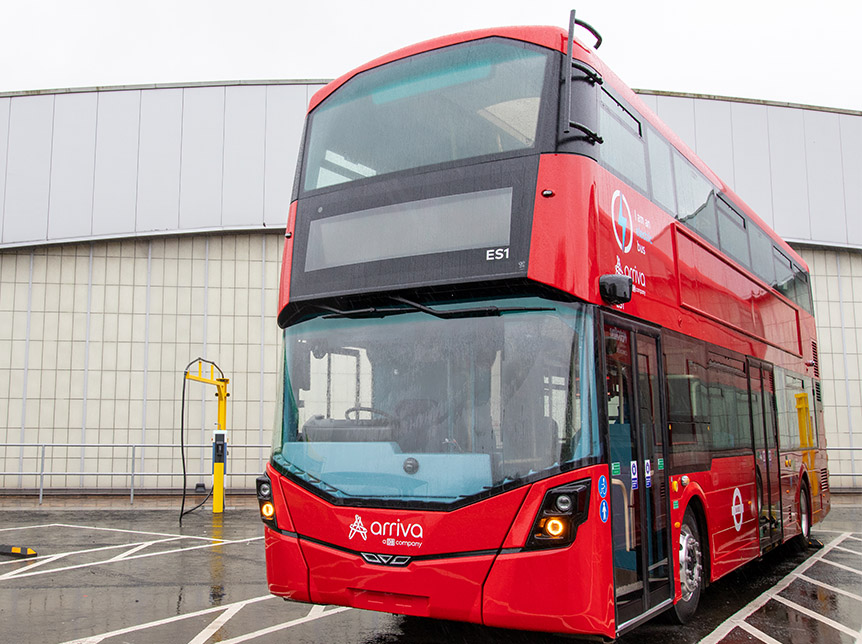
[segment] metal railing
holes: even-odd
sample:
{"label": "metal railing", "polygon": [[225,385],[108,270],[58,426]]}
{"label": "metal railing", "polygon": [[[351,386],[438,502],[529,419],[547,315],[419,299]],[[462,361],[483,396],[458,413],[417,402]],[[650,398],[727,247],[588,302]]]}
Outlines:
{"label": "metal railing", "polygon": [[[37,456],[29,456],[39,460],[39,470],[25,471],[21,468],[14,471],[0,470],[0,476],[39,477],[38,494],[41,505],[45,491],[45,478],[58,476],[99,477],[129,477],[129,486],[130,504],[134,503],[136,478],[151,477],[181,477],[183,472],[149,472],[136,470],[136,464],[139,458],[143,462],[146,451],[169,449],[179,451],[180,444],[111,443],[105,444],[56,443],[0,443],[0,448],[36,449]],[[46,453],[49,448],[94,449],[126,449],[131,451],[125,456],[128,464],[126,471],[85,471],[81,469],[66,471],[46,470]],[[262,451],[258,461],[265,463],[271,449],[271,444],[228,444],[228,450],[257,449]],[[253,472],[237,471],[225,471],[225,477],[259,476],[262,472],[262,466]],[[207,444],[185,444],[185,450],[212,450],[212,443]],[[212,472],[194,472],[186,470],[186,478],[199,478],[212,476]],[[236,460],[247,460],[228,457],[228,466]],[[191,463],[193,459],[186,453],[186,463]],[[117,459],[104,457],[113,463]],[[23,459],[23,453],[17,457]]]}

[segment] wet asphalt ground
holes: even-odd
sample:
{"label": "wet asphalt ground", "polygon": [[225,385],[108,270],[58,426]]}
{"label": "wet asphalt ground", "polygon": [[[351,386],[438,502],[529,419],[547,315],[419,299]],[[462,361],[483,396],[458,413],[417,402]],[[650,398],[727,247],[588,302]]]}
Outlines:
{"label": "wet asphalt ground", "polygon": [[[46,643],[139,644],[274,642],[344,644],[563,643],[573,638],[498,629],[334,607],[286,602],[267,593],[262,528],[253,497],[229,500],[225,514],[215,515],[205,508],[185,517],[181,528],[178,524],[179,499],[150,503],[137,500],[132,508],[122,499],[94,504],[85,500],[14,507],[0,499],[0,544],[30,547],[38,552],[37,558],[24,560],[0,557],[0,644]],[[831,515],[812,531],[825,547],[804,549],[788,544],[710,586],[702,596],[696,620],[682,628],[660,616],[616,640],[625,644],[673,644],[759,642],[766,644],[862,643],[862,497],[835,496]]]}

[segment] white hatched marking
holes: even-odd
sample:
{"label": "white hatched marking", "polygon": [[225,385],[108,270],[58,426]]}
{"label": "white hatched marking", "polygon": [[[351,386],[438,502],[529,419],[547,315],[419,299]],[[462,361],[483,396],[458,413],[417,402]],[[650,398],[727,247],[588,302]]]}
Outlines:
{"label": "white hatched marking", "polygon": [[0,581],[21,576],[23,573],[28,572],[34,568],[50,563],[68,556],[67,554],[57,554],[59,555],[47,556],[38,560],[31,559],[29,565],[11,571],[0,576]]}
{"label": "white hatched marking", "polygon": [[[845,532],[838,538],[802,563],[795,569],[789,573],[773,587],[763,593],[723,622],[706,637],[700,641],[700,644],[718,644],[734,627],[739,626],[751,633],[749,626],[744,620],[758,610],[785,589],[795,578],[819,561],[826,561],[822,557],[836,547],[845,538],[849,537],[850,533]],[[753,633],[756,637],[763,639],[762,635]]]}
{"label": "white hatched marking", "polygon": [[855,637],[859,635],[859,633],[829,618],[819,614],[809,609],[779,595],[772,598],[797,612],[801,613],[811,618],[819,621],[835,629]]}
{"label": "white hatched marking", "polygon": [[835,593],[842,594],[844,595],[862,602],[862,596],[826,583],[803,574],[798,574],[799,578],[813,584]]}
{"label": "white hatched marking", "polygon": [[[115,558],[96,562],[92,562],[47,570],[38,570],[34,572],[28,572],[28,568],[22,568],[0,576],[0,580],[10,577],[17,579],[45,574],[49,574],[119,562],[125,562],[150,557],[167,555],[224,545],[232,545],[260,540],[265,537],[259,536],[240,540],[217,541],[185,548],[180,548],[158,552],[151,552],[128,556],[122,559]],[[127,548],[131,544],[123,544],[119,546],[112,546],[103,549],[122,547]]]}
{"label": "white hatched marking", "polygon": [[837,545],[834,549],[834,550],[838,550],[847,553],[859,556],[862,558],[862,553],[858,552],[858,551],[838,546]]}
{"label": "white hatched marking", "polygon": [[141,543],[124,552],[119,554],[105,562],[106,563],[125,559],[145,548],[151,545],[161,543],[165,543],[182,539],[179,537],[172,538],[169,538]]}
{"label": "white hatched marking", "polygon": [[783,644],[757,628],[743,621],[736,625],[753,636],[766,644]]}
{"label": "white hatched marking", "polygon": [[822,559],[823,562],[836,567],[843,570],[855,573],[862,576],[862,572],[858,569],[836,562],[826,559]]}
{"label": "white hatched marking", "polygon": [[240,608],[253,603],[275,598],[275,595],[266,595],[221,606],[213,607],[190,613],[171,617],[125,628],[110,632],[78,639],[66,641],[62,644],[98,644],[106,639],[130,633],[173,623],[187,619],[228,610],[239,604]]}
{"label": "white hatched marking", "polygon": [[354,609],[346,607],[339,607],[326,611],[323,606],[314,605],[305,617],[300,618],[281,624],[262,629],[257,631],[222,641],[220,644],[238,644],[286,629],[340,613]]}
{"label": "white hatched marking", "polygon": [[156,536],[165,537],[173,537],[212,541],[219,541],[216,539],[192,535],[186,535],[170,533],[165,533],[112,528],[92,526],[86,526],[71,524],[51,524],[55,527],[60,527],[80,529],[99,531],[116,532],[128,534],[135,534]]}
{"label": "white hatched marking", "polygon": [[220,628],[237,614],[246,604],[236,604],[226,610],[214,620],[194,638],[188,644],[205,644]]}

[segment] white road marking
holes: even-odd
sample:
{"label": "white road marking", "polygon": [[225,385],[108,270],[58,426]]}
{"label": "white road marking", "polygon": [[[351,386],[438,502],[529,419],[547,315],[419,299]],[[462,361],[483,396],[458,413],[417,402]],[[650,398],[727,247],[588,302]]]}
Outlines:
{"label": "white road marking", "polygon": [[226,610],[214,620],[194,638],[188,644],[205,644],[219,629],[239,612],[247,604],[236,604]]}
{"label": "white road marking", "polygon": [[[836,547],[845,538],[849,537],[851,533],[845,532],[838,538],[795,568],[774,586],[745,606],[723,622],[706,637],[700,641],[700,644],[717,644],[734,628],[738,626],[749,632],[751,627],[745,622],[746,618],[758,610],[785,589],[795,579],[819,561],[826,561],[822,557]],[[762,639],[761,635],[757,634],[755,636]]]}
{"label": "white road marking", "polygon": [[855,637],[859,636],[859,633],[827,617],[798,604],[777,594],[773,599],[796,611],[825,624],[835,629]]}
{"label": "white road marking", "polygon": [[842,594],[862,602],[862,595],[858,595],[847,590],[836,587],[819,580],[815,579],[804,574],[798,574],[799,578],[813,584],[837,594]]}
{"label": "white road marking", "polygon": [[346,607],[339,607],[326,611],[323,606],[316,605],[311,608],[308,614],[304,617],[249,633],[226,640],[224,640],[219,644],[238,644],[286,629],[340,613],[354,609]]}
{"label": "white road marking", "polygon": [[213,607],[194,612],[162,619],[101,634],[68,641],[62,644],[98,644],[105,639],[164,625],[173,623],[187,619],[223,611],[228,610],[235,606],[240,605],[240,607],[262,601],[275,598],[275,595],[265,595],[254,598],[221,606]]}
{"label": "white road marking", "polygon": [[751,625],[746,622],[741,622],[738,626],[745,631],[765,644],[783,644],[762,631]]}
{"label": "white road marking", "polygon": [[41,525],[31,525],[15,527],[5,528],[0,528],[0,532],[5,532],[22,530],[33,529],[41,529],[53,527],[58,524],[43,524]]}
{"label": "white road marking", "polygon": [[[206,548],[211,548],[223,545],[232,545],[262,540],[263,536],[244,539],[215,541],[200,545],[157,552],[152,552],[128,556],[122,559],[111,559],[95,562],[91,562],[46,570],[38,570],[30,573],[28,568],[23,568],[12,571],[0,577],[0,580],[11,578],[17,579],[45,574],[49,574],[78,569],[98,566],[111,563],[124,562],[150,557],[167,555]],[[130,544],[123,544],[119,546],[111,546],[103,549],[122,547],[129,547]]]}
{"label": "white road marking", "polygon": [[862,571],[858,569],[836,562],[832,561],[828,559],[822,559],[823,562],[840,569],[862,575]]}
{"label": "white road marking", "polygon": [[136,534],[166,537],[177,537],[210,541],[217,540],[212,538],[192,535],[186,535],[171,533],[164,533],[113,528],[93,526],[86,526],[71,524],[66,524],[56,523],[50,527],[61,527],[100,531],[116,532],[128,534]]}
{"label": "white road marking", "polygon": [[180,537],[172,537],[174,538],[169,538],[145,542],[138,544],[126,551],[117,555],[106,562],[119,561],[127,558],[145,548],[158,543],[165,543],[182,539]]}

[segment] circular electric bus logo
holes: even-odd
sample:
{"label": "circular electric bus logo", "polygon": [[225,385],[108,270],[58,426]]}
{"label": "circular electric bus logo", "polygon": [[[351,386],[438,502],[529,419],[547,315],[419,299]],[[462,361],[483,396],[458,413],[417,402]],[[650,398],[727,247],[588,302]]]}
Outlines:
{"label": "circular electric bus logo", "polygon": [[611,211],[614,233],[618,246],[624,253],[628,253],[632,248],[634,237],[634,231],[633,220],[629,206],[625,197],[620,190],[616,190],[612,196]]}

